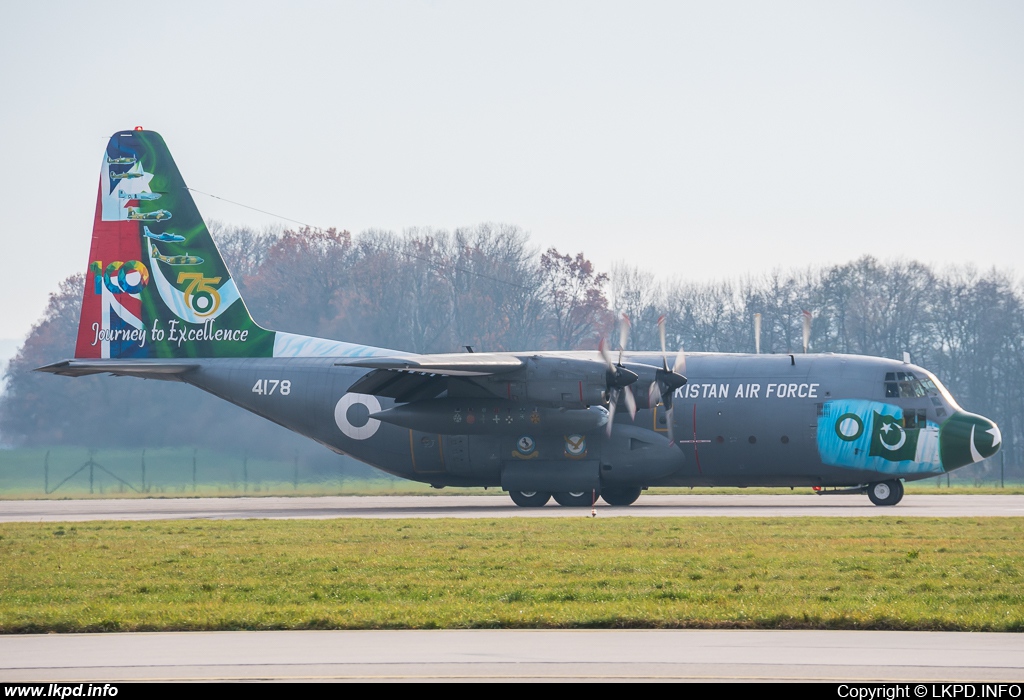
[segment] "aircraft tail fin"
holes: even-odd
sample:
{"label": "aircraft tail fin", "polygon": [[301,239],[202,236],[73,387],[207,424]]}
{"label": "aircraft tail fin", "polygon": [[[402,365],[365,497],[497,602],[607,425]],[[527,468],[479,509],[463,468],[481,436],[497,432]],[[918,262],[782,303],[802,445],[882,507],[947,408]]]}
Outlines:
{"label": "aircraft tail fin", "polygon": [[391,350],[264,329],[253,321],[228,270],[162,137],[157,132],[138,130],[116,132],[108,142],[102,164],[87,275],[75,353],[77,359],[133,360],[137,358],[172,359],[231,357],[337,357],[354,358],[396,354]]}
{"label": "aircraft tail fin", "polygon": [[[88,268],[75,354],[75,358],[272,357],[276,334],[254,323],[162,137],[153,131],[136,130],[117,132],[108,141],[102,164]],[[158,254],[155,242],[159,241],[165,252]]]}

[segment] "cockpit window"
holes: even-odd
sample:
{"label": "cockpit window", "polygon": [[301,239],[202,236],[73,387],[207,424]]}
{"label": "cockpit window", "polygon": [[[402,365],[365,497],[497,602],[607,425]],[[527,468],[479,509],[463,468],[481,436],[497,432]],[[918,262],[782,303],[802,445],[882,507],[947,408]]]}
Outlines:
{"label": "cockpit window", "polygon": [[940,390],[932,379],[927,377],[919,378],[912,372],[907,371],[887,372],[885,378],[885,397],[890,398],[917,398],[940,395]]}
{"label": "cockpit window", "polygon": [[939,379],[929,372],[924,375],[930,386],[935,387],[938,393],[949,405],[953,411],[958,411],[962,410],[949,392],[940,381]]}

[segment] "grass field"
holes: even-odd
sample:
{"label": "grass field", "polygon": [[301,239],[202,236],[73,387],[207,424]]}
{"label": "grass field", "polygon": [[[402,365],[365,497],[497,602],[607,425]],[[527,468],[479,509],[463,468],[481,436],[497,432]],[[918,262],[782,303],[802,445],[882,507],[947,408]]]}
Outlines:
{"label": "grass field", "polygon": [[[229,496],[410,495],[502,494],[501,490],[450,488],[440,491],[423,484],[393,477],[346,457],[333,455],[326,451],[280,459],[189,448],[90,450],[64,447],[0,450],[0,499]],[[929,479],[907,485],[907,493],[964,494],[1024,494],[1024,484],[1011,480],[1000,486],[997,470],[982,473],[977,466],[954,471],[949,478]],[[719,488],[675,489],[654,488],[647,493],[762,494],[811,494],[811,489]]]}
{"label": "grass field", "polygon": [[130,522],[0,524],[0,633],[155,630],[456,628],[707,627],[1024,631],[1024,518],[944,519],[594,519],[578,519]]}

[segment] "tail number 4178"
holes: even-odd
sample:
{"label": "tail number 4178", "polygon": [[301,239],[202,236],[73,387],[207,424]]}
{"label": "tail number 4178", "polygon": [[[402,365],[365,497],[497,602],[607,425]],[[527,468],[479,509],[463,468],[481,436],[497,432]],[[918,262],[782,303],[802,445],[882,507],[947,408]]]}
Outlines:
{"label": "tail number 4178", "polygon": [[291,390],[291,384],[290,380],[263,379],[258,379],[252,389],[253,393],[261,395],[272,395],[276,392],[282,395],[289,395]]}

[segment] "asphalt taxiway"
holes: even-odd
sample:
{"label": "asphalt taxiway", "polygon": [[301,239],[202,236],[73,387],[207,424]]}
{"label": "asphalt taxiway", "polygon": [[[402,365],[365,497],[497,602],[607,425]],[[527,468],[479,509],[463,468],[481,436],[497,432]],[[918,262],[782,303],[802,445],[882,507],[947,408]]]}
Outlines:
{"label": "asphalt taxiway", "polygon": [[[681,680],[901,682],[1024,681],[1024,634],[849,631],[705,630],[440,630],[436,631],[286,631],[51,635],[0,635],[0,681],[282,680],[397,681],[567,681],[620,682]],[[909,697],[922,697],[911,687]]]}
{"label": "asphalt taxiway", "polygon": [[[213,519],[445,518],[570,517],[591,517],[591,508],[565,508],[551,503],[543,508],[518,508],[506,495],[484,496],[440,496],[201,498],[99,499],[0,501],[0,522],[25,522],[114,520]],[[876,507],[865,496],[765,495],[700,495],[644,495],[630,507],[610,507],[599,501],[594,510],[597,517],[804,517],[808,516],[857,517],[961,517],[1024,516],[1024,496],[978,495],[908,495],[895,507]]]}

